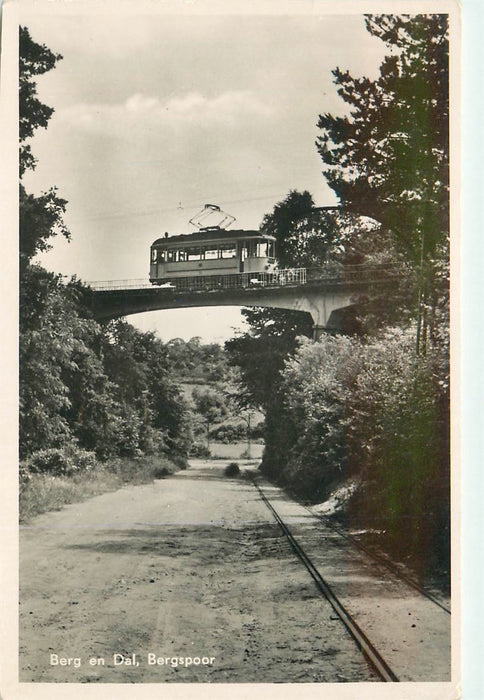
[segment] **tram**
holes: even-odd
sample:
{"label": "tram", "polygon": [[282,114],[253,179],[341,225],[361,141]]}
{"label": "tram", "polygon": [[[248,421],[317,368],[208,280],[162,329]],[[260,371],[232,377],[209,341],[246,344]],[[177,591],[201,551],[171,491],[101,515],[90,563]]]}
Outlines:
{"label": "tram", "polygon": [[260,275],[273,272],[277,269],[275,244],[276,240],[273,236],[253,230],[226,230],[217,226],[201,228],[195,233],[170,236],[166,232],[164,237],[155,240],[151,246],[150,281],[153,285],[165,285],[171,282],[173,286],[178,286],[176,280],[188,279],[225,277],[231,275],[246,275],[256,281]]}

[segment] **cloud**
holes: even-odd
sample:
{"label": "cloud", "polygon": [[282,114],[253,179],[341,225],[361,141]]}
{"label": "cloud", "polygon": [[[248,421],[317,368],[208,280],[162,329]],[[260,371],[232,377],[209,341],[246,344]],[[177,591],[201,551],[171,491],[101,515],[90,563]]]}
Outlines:
{"label": "cloud", "polygon": [[223,126],[232,128],[245,125],[248,119],[268,120],[272,113],[272,109],[249,90],[235,90],[222,93],[211,98],[198,92],[191,92],[181,95],[170,96],[164,100],[154,96],[136,93],[128,97],[124,102],[116,104],[98,103],[79,103],[56,111],[56,118],[69,126],[89,132],[114,134],[120,136],[127,134],[133,129],[177,129],[189,126],[206,128]]}

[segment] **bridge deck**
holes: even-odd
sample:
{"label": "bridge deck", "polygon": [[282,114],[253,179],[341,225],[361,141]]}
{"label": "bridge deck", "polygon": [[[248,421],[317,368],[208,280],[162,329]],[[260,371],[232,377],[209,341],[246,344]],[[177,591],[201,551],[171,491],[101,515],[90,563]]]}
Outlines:
{"label": "bridge deck", "polygon": [[349,307],[361,301],[370,286],[393,283],[405,273],[400,266],[393,265],[367,266],[339,266],[329,264],[322,268],[300,269],[286,269],[271,273],[259,273],[256,277],[247,274],[216,276],[204,276],[185,278],[176,278],[162,285],[153,285],[137,280],[120,280],[109,283],[97,283],[89,289],[89,304],[96,319],[105,320],[148,311],[168,309],[213,306],[255,306],[290,309],[310,313],[317,328],[327,327],[331,316],[335,312]]}

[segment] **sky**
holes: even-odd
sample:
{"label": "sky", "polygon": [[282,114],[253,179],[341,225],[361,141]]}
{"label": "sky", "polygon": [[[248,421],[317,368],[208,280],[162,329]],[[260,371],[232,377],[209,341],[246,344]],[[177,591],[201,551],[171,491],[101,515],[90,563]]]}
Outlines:
{"label": "sky", "polygon": [[[362,15],[297,15],[119,14],[103,11],[65,14],[62,4],[49,3],[53,11],[46,15],[35,2],[21,8],[21,23],[29,28],[33,40],[64,56],[54,70],[37,79],[39,99],[56,109],[46,130],[39,129],[30,143],[39,165],[24,177],[25,188],[37,194],[54,185],[68,204],[65,220],[73,238],[69,244],[59,236],[54,241],[52,250],[38,259],[47,269],[87,281],[148,279],[150,244],[167,230],[171,235],[194,231],[188,220],[207,203],[216,204],[236,218],[235,228],[258,228],[264,215],[292,189],[311,191],[317,206],[337,203],[321,172],[323,167],[315,146],[319,113],[343,114],[346,106],[336,92],[331,71],[337,66],[359,76],[375,77],[386,49],[381,41],[366,32]],[[203,309],[152,312],[129,317],[129,321],[142,330],[156,330],[162,339],[199,335],[205,340],[223,342],[241,323],[239,308]]]}

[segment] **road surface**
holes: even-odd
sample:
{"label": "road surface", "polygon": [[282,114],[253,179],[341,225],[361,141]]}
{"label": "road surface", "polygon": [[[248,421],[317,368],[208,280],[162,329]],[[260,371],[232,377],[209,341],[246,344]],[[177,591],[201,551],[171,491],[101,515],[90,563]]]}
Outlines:
{"label": "road surface", "polygon": [[[229,480],[223,473],[226,462],[194,460],[189,469],[148,485],[131,486],[38,517],[20,529],[20,682],[194,683],[351,682],[378,680],[345,628],[297,558],[250,480],[241,476]],[[272,489],[270,496],[277,508],[278,499],[293,516],[309,518],[307,511],[287,499],[278,489]]]}

